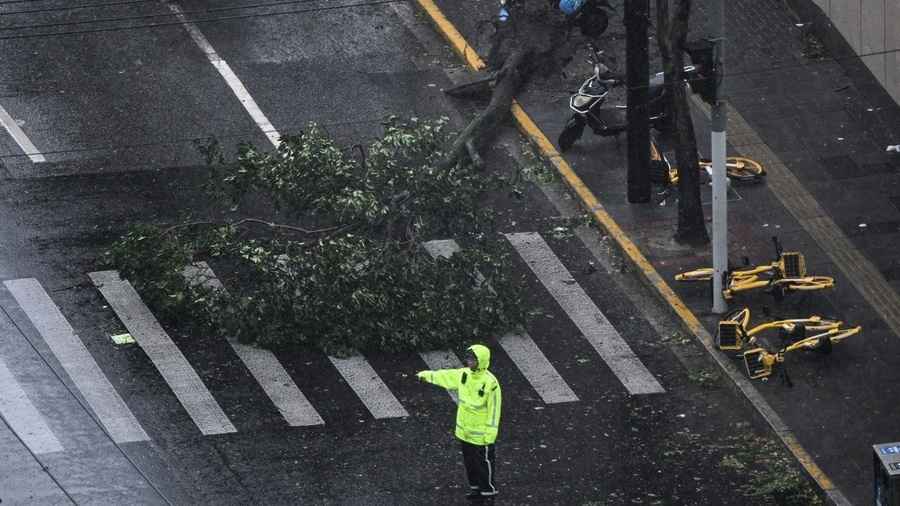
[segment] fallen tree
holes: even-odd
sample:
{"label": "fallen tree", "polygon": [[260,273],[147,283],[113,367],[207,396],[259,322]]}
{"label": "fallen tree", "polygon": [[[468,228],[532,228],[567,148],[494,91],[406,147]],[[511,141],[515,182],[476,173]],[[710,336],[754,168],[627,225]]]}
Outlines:
{"label": "fallen tree", "polygon": [[[527,310],[520,297],[519,280],[511,275],[510,249],[495,231],[492,212],[482,205],[486,194],[506,183],[464,161],[443,168],[437,167],[452,136],[444,122],[391,119],[386,123],[384,135],[365,148],[338,146],[323,130],[313,125],[301,134],[284,137],[275,152],[265,152],[244,144],[235,161],[227,161],[215,145],[207,151],[211,162],[208,189],[215,219],[189,219],[166,226],[136,225],[109,249],[104,262],[130,281],[163,322],[194,335],[226,336],[272,348],[308,345],[338,356],[357,351],[392,351],[458,348],[466,340],[496,336],[525,323]],[[228,290],[216,290],[183,277],[183,267],[200,260],[209,262]],[[455,238],[463,249],[449,258],[434,258],[421,247],[426,240]],[[355,149],[361,156],[349,156]]]}

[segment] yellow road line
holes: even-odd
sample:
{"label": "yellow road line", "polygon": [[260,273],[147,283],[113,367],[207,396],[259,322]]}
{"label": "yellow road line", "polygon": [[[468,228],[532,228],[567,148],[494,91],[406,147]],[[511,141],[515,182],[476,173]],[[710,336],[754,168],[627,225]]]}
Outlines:
{"label": "yellow road line", "polygon": [[472,69],[476,70],[480,70],[486,67],[486,65],[477,53],[473,47],[469,45],[452,23],[448,20],[432,0],[416,0],[419,4],[427,13],[440,32],[450,43],[453,48]]}
{"label": "yellow road line", "polygon": [[[712,337],[696,317],[668,285],[637,247],[607,212],[589,189],[517,101],[513,101],[511,111],[518,127],[552,164],[581,201],[583,206],[617,243],[622,250],[681,319],[684,325],[692,332],[750,401],[776,430],[776,433],[795,458],[826,494],[837,504],[850,504],[801,445],[794,435],[783,423],[775,412],[759,394],[750,382],[744,378],[736,368],[725,362],[715,350]],[[432,0],[416,0],[430,17],[440,33],[446,38],[454,49],[473,70],[480,70],[487,66]]]}

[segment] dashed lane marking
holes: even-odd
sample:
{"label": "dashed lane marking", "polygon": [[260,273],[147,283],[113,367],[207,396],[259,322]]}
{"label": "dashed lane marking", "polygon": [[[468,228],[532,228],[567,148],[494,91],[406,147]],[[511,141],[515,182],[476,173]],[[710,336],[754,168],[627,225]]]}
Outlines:
{"label": "dashed lane marking", "polygon": [[[540,350],[527,332],[522,331],[518,333],[502,336],[498,341],[501,346],[523,375],[541,397],[544,402],[548,404],[578,401],[577,396]],[[455,239],[430,241],[423,244],[426,250],[434,257],[449,257],[461,249]],[[480,273],[476,273],[479,279],[483,279]]]}
{"label": "dashed lane marking", "polygon": [[181,352],[142,301],[128,280],[121,280],[117,271],[90,272],[90,277],[116,314],[150,359],[194,422],[204,435],[212,435],[237,432],[237,431]]}
{"label": "dashed lane marking", "polygon": [[31,141],[18,124],[0,104],[0,122],[3,126],[33,163],[41,163],[46,162],[46,158],[38,151],[36,147]]}
{"label": "dashed lane marking", "polygon": [[166,3],[193,40],[224,79],[245,109],[273,146],[278,147],[280,140],[280,135],[262,111],[241,81],[232,70],[226,61],[221,58],[197,26],[189,21],[179,6],[173,2]]}
{"label": "dashed lane marking", "polygon": [[149,437],[126,404],[101,370],[85,346],[59,309],[35,278],[8,280],[4,284],[37,330],[115,442],[120,443],[149,440]]}
{"label": "dashed lane marking", "polygon": [[0,357],[0,413],[6,422],[34,454],[44,454],[62,451],[63,447],[17,381],[4,361]]}
{"label": "dashed lane marking", "polygon": [[376,419],[402,417],[408,417],[407,412],[365,358],[360,355],[356,355],[346,358],[341,358],[330,356],[328,358],[371,413]]}
{"label": "dashed lane marking", "polygon": [[[232,336],[227,336],[226,340],[254,377],[290,426],[300,426],[323,425],[324,421],[272,352],[261,348],[241,344]],[[205,285],[216,290],[224,290],[223,285],[206,262],[198,262],[184,269],[184,276],[192,282]]]}
{"label": "dashed lane marking", "polygon": [[574,280],[569,272],[538,233],[522,233],[504,234],[538,278],[626,388],[631,395],[662,393],[666,391],[646,368],[613,326],[585,292]]}

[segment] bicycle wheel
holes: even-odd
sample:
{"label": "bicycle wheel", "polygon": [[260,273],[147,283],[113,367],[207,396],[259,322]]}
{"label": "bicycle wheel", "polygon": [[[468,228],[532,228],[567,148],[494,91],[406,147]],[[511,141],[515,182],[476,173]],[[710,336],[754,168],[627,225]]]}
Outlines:
{"label": "bicycle wheel", "polygon": [[714,272],[712,268],[701,268],[696,270],[680,273],[675,275],[675,281],[707,281],[711,280]]}
{"label": "bicycle wheel", "polygon": [[738,182],[759,182],[765,175],[765,171],[762,165],[754,160],[740,157],[728,157],[726,160],[726,173],[729,178]]}

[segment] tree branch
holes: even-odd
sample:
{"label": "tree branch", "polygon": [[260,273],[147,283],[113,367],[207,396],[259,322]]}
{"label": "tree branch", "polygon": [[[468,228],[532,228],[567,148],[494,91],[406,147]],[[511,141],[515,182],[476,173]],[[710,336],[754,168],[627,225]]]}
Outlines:
{"label": "tree branch", "polygon": [[254,218],[246,218],[233,222],[197,221],[183,223],[171,226],[162,231],[161,235],[166,235],[177,229],[203,225],[210,226],[220,226],[224,225],[237,227],[246,224],[251,224],[264,225],[270,228],[280,229],[307,234],[315,234],[335,231],[349,227],[350,225],[337,226],[320,229],[307,229],[300,227],[276,223]]}

